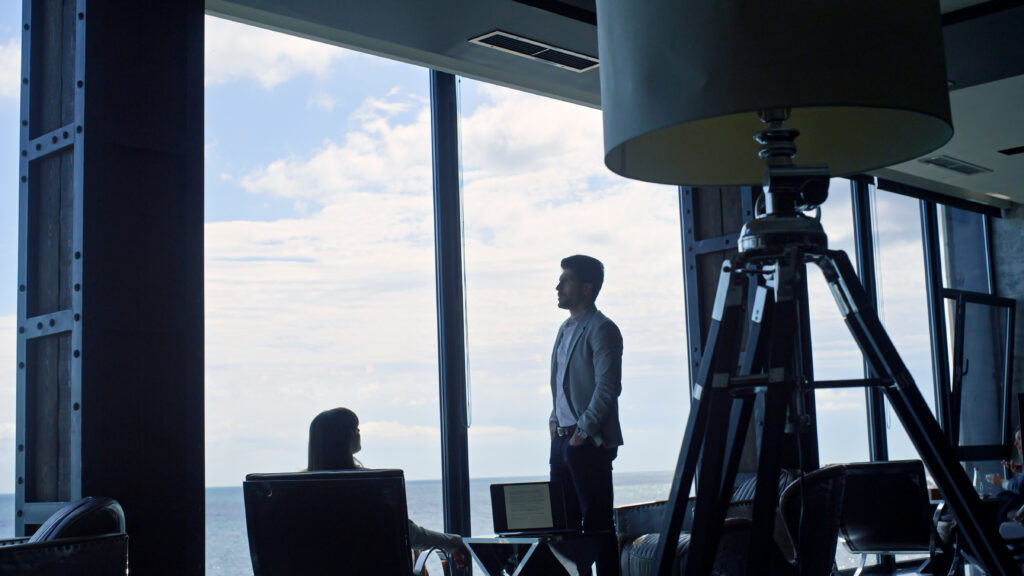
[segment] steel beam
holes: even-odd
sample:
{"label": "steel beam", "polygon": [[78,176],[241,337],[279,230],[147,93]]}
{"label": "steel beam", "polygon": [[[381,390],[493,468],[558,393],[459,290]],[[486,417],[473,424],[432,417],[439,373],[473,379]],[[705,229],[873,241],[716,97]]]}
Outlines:
{"label": "steel beam", "polygon": [[430,74],[433,168],[435,250],[442,455],[442,480],[444,495],[444,524],[447,532],[471,536],[468,452],[468,376],[466,353],[461,190],[459,177],[458,114],[456,80],[453,75],[432,70]]}
{"label": "steel beam", "polygon": [[[870,185],[862,179],[853,179],[851,183],[851,191],[857,268],[858,276],[869,301],[877,308],[878,296],[875,272],[875,262],[870,195]],[[888,461],[888,453],[884,397],[882,390],[876,387],[865,387],[867,423],[870,457],[872,461]],[[864,378],[874,379],[879,376],[872,371],[871,365],[864,359]]]}

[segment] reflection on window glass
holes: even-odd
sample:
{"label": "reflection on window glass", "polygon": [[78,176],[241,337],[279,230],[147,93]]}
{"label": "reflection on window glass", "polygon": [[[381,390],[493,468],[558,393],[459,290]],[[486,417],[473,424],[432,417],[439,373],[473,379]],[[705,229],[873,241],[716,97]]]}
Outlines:
{"label": "reflection on window glass", "polygon": [[[844,323],[828,285],[817,267],[810,264],[808,268],[808,283],[814,376],[816,380],[863,378],[863,364],[860,351]],[[869,458],[867,436],[865,394],[863,389],[815,390],[820,461],[822,465],[839,462],[863,461]],[[845,250],[855,268],[856,261],[851,200],[850,183],[847,179],[833,178],[830,186],[828,199],[821,208],[822,223],[828,236],[830,249]]]}
{"label": "reflection on window glass", "polygon": [[940,206],[939,211],[942,228],[943,258],[945,266],[944,283],[945,287],[984,293],[991,293],[985,233],[983,223],[985,216],[981,214],[946,206]]}
{"label": "reflection on window glass", "polygon": [[239,485],[247,472],[294,472],[306,467],[308,426],[314,415],[325,409],[346,405],[359,415],[363,450],[355,456],[367,467],[405,469],[409,515],[423,526],[441,530],[440,459],[428,77],[427,70],[214,18],[206,18],[206,264],[206,482],[213,487],[207,497],[208,575],[251,574]]}
{"label": "reflection on window glass", "polygon": [[[934,413],[935,406],[926,284],[919,201],[906,196],[874,190],[875,257],[877,269],[878,303],[879,316],[902,359],[908,368],[919,390]],[[886,401],[886,415],[889,456],[891,460],[919,458],[898,418]]]}
{"label": "reflection on window glass", "polygon": [[578,253],[594,256],[604,263],[606,275],[596,306],[619,325],[624,341],[622,387],[619,408],[625,443],[614,462],[616,505],[667,497],[688,410],[680,221],[677,189],[624,179],[611,173],[603,164],[602,127],[600,111],[464,79],[460,86],[467,300],[473,410],[469,441],[473,494],[473,533],[489,534],[492,530],[486,487],[495,477],[544,478],[548,477],[551,354],[557,331],[568,313],[558,308],[555,290],[563,257]]}

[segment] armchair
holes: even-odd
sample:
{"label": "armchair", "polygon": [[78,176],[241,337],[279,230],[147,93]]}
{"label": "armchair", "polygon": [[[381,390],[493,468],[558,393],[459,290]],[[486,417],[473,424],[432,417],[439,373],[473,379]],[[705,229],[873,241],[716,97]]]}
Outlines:
{"label": "armchair", "polygon": [[[359,470],[273,474],[249,474],[243,485],[249,543],[254,576],[287,576],[302,574],[307,576],[345,574],[386,574],[398,576],[414,576],[410,551],[404,475],[401,470]],[[417,562],[416,570],[423,571],[427,550]]]}
{"label": "armchair", "polygon": [[122,508],[116,500],[103,497],[86,497],[66,505],[50,516],[31,537],[0,541],[0,574],[12,576],[97,576],[126,574],[128,567],[128,537],[125,533],[125,520]]}
{"label": "armchair", "polygon": [[[651,574],[653,570],[654,555],[657,544],[666,502],[659,501],[616,508],[615,518],[620,548],[620,567],[622,576],[634,576]],[[754,495],[756,488],[756,476],[747,475],[738,479],[733,491],[715,564],[716,572],[726,574],[743,574],[745,565],[745,552]],[[685,570],[686,558],[690,545],[690,533],[694,501],[691,497],[683,523],[683,529],[676,547],[673,573],[682,574]],[[779,478],[780,492],[791,483],[795,475],[792,471],[783,470]]]}

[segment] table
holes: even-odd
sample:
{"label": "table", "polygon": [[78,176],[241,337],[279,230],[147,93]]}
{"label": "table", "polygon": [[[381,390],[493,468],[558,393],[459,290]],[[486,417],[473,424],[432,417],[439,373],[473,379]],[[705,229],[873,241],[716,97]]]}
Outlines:
{"label": "table", "polygon": [[546,535],[507,537],[465,538],[464,541],[478,566],[489,576],[578,576],[575,558],[586,557],[596,559],[594,538],[576,534],[568,535]]}

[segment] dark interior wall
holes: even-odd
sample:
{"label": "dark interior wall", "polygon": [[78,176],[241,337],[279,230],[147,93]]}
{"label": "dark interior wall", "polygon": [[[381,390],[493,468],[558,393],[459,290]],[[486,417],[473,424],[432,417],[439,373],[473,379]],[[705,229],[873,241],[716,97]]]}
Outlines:
{"label": "dark interior wall", "polygon": [[132,574],[203,574],[205,565],[204,532],[203,117],[204,2],[200,0],[108,0],[88,3],[89,11],[76,17],[86,20],[84,160],[82,407],[82,494],[117,498],[125,508]]}
{"label": "dark interior wall", "polygon": [[[996,295],[1016,300],[1015,338],[1013,357],[1013,374],[1014,394],[1024,392],[1024,258],[1020,255],[1024,254],[1024,206],[1018,206],[1005,212],[1003,218],[990,218],[992,259],[994,266],[995,288]],[[1014,413],[1012,417],[1016,423],[1018,414]]]}

